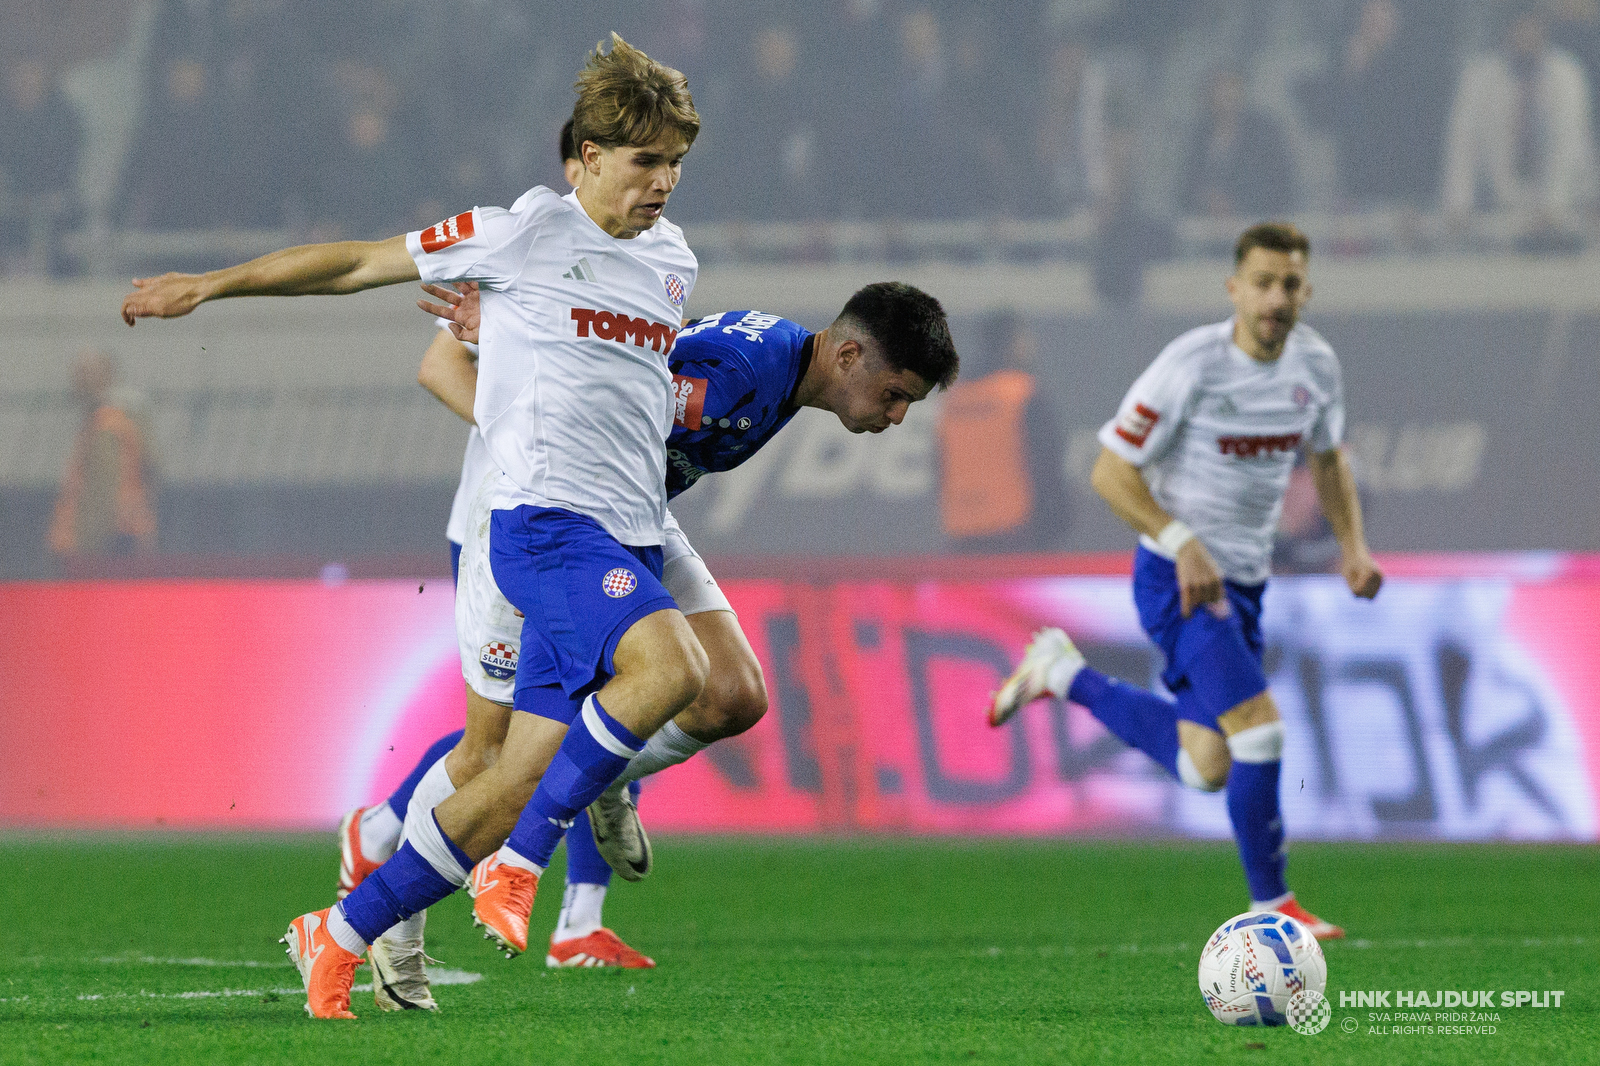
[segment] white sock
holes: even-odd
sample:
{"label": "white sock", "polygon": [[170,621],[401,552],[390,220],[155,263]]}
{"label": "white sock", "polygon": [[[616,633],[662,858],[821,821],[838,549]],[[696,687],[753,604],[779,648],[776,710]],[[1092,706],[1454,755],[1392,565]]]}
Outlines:
{"label": "white sock", "polygon": [[407,814],[407,823],[411,821],[414,809],[420,806],[421,810],[428,813],[455,793],[456,789],[446,770],[446,757],[441,757],[428,770],[419,782],[413,794]]}
{"label": "white sock", "polygon": [[507,844],[502,846],[496,854],[499,862],[508,865],[528,870],[538,875],[542,875],[545,868],[536,864],[520,854]]}
{"label": "white sock", "polygon": [[369,862],[382,863],[392,856],[399,846],[402,828],[402,823],[389,803],[385,801],[367,809],[362,815],[359,824],[359,839],[362,856]]}
{"label": "white sock", "polygon": [[1273,911],[1287,902],[1295,898],[1292,891],[1270,901],[1251,901],[1251,911]]}
{"label": "white sock", "polygon": [[326,929],[337,944],[353,954],[361,955],[367,951],[368,945],[346,920],[342,910],[342,902],[330,909]]}
{"label": "white sock", "polygon": [[553,939],[557,942],[586,936],[602,928],[602,908],[607,889],[606,885],[579,883],[570,883],[566,885],[562,907]]}
{"label": "white sock", "polygon": [[1081,655],[1065,655],[1052,664],[1046,674],[1046,689],[1058,698],[1065,699],[1075,678],[1086,662]]}
{"label": "white sock", "polygon": [[380,939],[395,941],[401,941],[410,940],[414,941],[423,939],[427,912],[425,908],[411,917],[402,920],[384,933]]}
{"label": "white sock", "polygon": [[709,745],[690,736],[673,722],[670,721],[649,738],[643,750],[631,759],[627,766],[611,787],[615,789],[671,766],[685,762]]}
{"label": "white sock", "polygon": [[404,835],[406,840],[433,868],[440,875],[459,887],[465,884],[469,874],[459,861],[439,828],[431,808],[423,808],[414,798],[408,812]]}

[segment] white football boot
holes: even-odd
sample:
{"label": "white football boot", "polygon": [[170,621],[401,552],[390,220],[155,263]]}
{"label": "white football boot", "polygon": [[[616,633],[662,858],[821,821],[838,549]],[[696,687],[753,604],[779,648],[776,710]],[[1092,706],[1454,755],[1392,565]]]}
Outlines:
{"label": "white football boot", "polygon": [[[1084,665],[1084,657],[1062,630],[1054,627],[1047,627],[1034,633],[1019,665],[992,696],[988,712],[988,721],[991,726],[1000,726],[1014,716],[1023,706],[1045,695],[1064,695],[1078,669]],[[1052,672],[1066,679],[1061,692],[1052,692],[1049,683]]]}
{"label": "white football boot", "polygon": [[635,799],[627,783],[617,783],[608,788],[588,809],[592,834],[598,852],[615,871],[626,880],[639,881],[649,874],[652,862],[652,851],[648,836],[640,819]]}
{"label": "white football boot", "polygon": [[417,1010],[437,1010],[438,1006],[432,995],[426,971],[426,963],[438,962],[425,955],[422,937],[402,938],[385,935],[380,937],[369,946],[368,957],[372,971],[374,996],[377,1007],[386,1011]]}

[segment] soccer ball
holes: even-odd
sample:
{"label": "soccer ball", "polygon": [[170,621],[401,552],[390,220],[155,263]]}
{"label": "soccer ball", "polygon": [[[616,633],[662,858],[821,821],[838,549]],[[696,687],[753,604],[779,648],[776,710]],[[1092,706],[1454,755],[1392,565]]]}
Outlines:
{"label": "soccer ball", "polygon": [[1326,986],[1326,962],[1318,942],[1301,922],[1276,912],[1246,912],[1223,923],[1210,938],[1200,956],[1198,971],[1199,988],[1209,1009],[1218,1020],[1226,1024],[1246,1026],[1282,1026],[1289,1023],[1287,1011],[1291,997],[1307,989],[1322,994]]}

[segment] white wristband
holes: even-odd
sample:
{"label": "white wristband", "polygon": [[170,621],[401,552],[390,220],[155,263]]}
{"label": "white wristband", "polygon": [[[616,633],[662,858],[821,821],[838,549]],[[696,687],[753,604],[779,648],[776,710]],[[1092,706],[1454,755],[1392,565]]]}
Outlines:
{"label": "white wristband", "polygon": [[1158,534],[1156,541],[1165,553],[1175,558],[1182,547],[1195,537],[1193,530],[1180,520],[1171,520]]}

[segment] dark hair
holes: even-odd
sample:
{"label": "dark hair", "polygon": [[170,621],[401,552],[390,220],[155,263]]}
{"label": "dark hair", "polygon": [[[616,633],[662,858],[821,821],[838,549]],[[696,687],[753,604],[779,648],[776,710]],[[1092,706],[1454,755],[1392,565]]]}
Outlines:
{"label": "dark hair", "polygon": [[837,320],[855,326],[871,339],[892,369],[912,371],[938,388],[945,388],[954,382],[959,370],[959,358],[952,341],[944,311],[938,300],[914,287],[900,282],[881,282],[867,285],[853,294],[839,315]]}
{"label": "dark hair", "polygon": [[570,117],[561,128],[559,138],[560,157],[563,164],[570,160],[581,159],[573,136],[574,122]]}
{"label": "dark hair", "polygon": [[1244,231],[1236,243],[1234,256],[1236,268],[1240,265],[1251,250],[1257,248],[1286,253],[1300,252],[1310,258],[1310,242],[1308,237],[1291,223],[1283,221],[1258,223]]}

